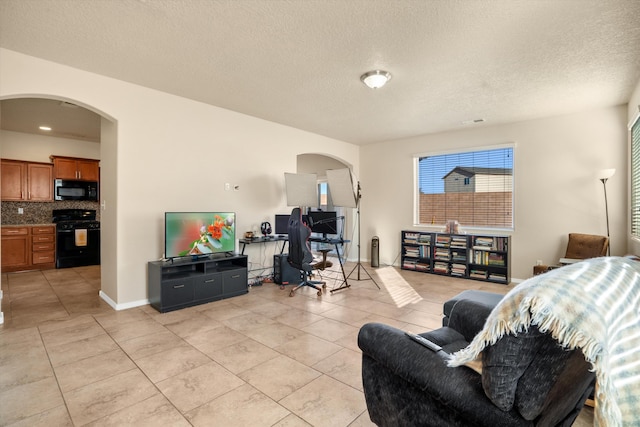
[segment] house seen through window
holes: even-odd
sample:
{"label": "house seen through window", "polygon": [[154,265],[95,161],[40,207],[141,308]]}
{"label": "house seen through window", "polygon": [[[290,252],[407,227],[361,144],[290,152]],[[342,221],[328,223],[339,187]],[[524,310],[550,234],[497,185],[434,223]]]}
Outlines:
{"label": "house seen through window", "polygon": [[443,225],[449,220],[457,220],[462,227],[495,228],[513,229],[513,146],[503,148],[420,156],[415,158],[417,175],[416,186],[416,202],[415,211],[418,225]]}

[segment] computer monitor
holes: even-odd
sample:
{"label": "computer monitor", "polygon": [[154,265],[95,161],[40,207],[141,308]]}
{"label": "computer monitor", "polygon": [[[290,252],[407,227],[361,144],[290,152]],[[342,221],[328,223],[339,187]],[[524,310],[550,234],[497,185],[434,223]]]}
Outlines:
{"label": "computer monitor", "polygon": [[324,237],[328,234],[332,234],[334,235],[338,234],[337,215],[336,211],[309,211],[308,214],[309,220],[309,224],[313,233],[321,233]]}
{"label": "computer monitor", "polygon": [[275,217],[275,229],[274,231],[276,235],[287,235],[288,233],[288,223],[290,216],[291,215],[285,214],[276,214]]}

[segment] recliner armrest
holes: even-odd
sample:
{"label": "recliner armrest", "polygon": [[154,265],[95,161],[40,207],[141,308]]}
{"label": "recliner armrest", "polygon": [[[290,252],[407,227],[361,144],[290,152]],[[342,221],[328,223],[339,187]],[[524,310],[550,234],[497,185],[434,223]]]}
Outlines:
{"label": "recliner armrest", "polygon": [[[491,403],[483,391],[480,374],[465,366],[452,368],[447,366],[447,361],[437,353],[413,341],[400,330],[388,325],[376,323],[368,323],[361,328],[358,337],[358,344],[364,356],[372,359],[387,370],[404,380],[407,384],[427,394],[434,400],[450,408],[471,425],[512,426],[522,425],[522,420],[515,411],[504,412]],[[366,384],[368,375],[378,375],[378,372],[367,372],[363,370],[363,380]],[[368,391],[365,384],[365,393],[374,391]]]}

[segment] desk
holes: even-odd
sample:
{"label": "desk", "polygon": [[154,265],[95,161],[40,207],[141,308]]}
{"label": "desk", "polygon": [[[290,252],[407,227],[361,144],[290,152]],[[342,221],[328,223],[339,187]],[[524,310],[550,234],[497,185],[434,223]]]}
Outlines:
{"label": "desk", "polygon": [[330,238],[320,238],[310,237],[309,240],[310,242],[321,243],[329,244],[334,246],[337,253],[338,258],[342,275],[342,282],[340,286],[336,288],[330,290],[331,294],[332,292],[351,287],[348,283],[346,274],[345,274],[343,262],[341,254],[340,255],[339,245],[350,242],[350,240]]}
{"label": "desk", "polygon": [[285,246],[288,241],[288,236],[261,237],[249,239],[239,239],[239,243],[242,244],[241,254],[244,255],[245,247],[249,244],[264,244],[274,242],[283,242],[282,249],[281,247],[280,253],[282,254],[284,250]]}

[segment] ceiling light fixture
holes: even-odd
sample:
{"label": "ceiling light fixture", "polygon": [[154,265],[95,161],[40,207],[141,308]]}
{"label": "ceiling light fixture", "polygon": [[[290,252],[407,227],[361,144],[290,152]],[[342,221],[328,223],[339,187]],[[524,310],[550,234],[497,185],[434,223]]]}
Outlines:
{"label": "ceiling light fixture", "polygon": [[389,72],[380,70],[374,70],[368,72],[364,74],[360,77],[361,81],[367,86],[372,89],[376,89],[380,88],[386,84],[391,78],[391,74]]}
{"label": "ceiling light fixture", "polygon": [[39,129],[43,131],[51,131],[52,129],[51,127],[47,126],[40,126]]}

